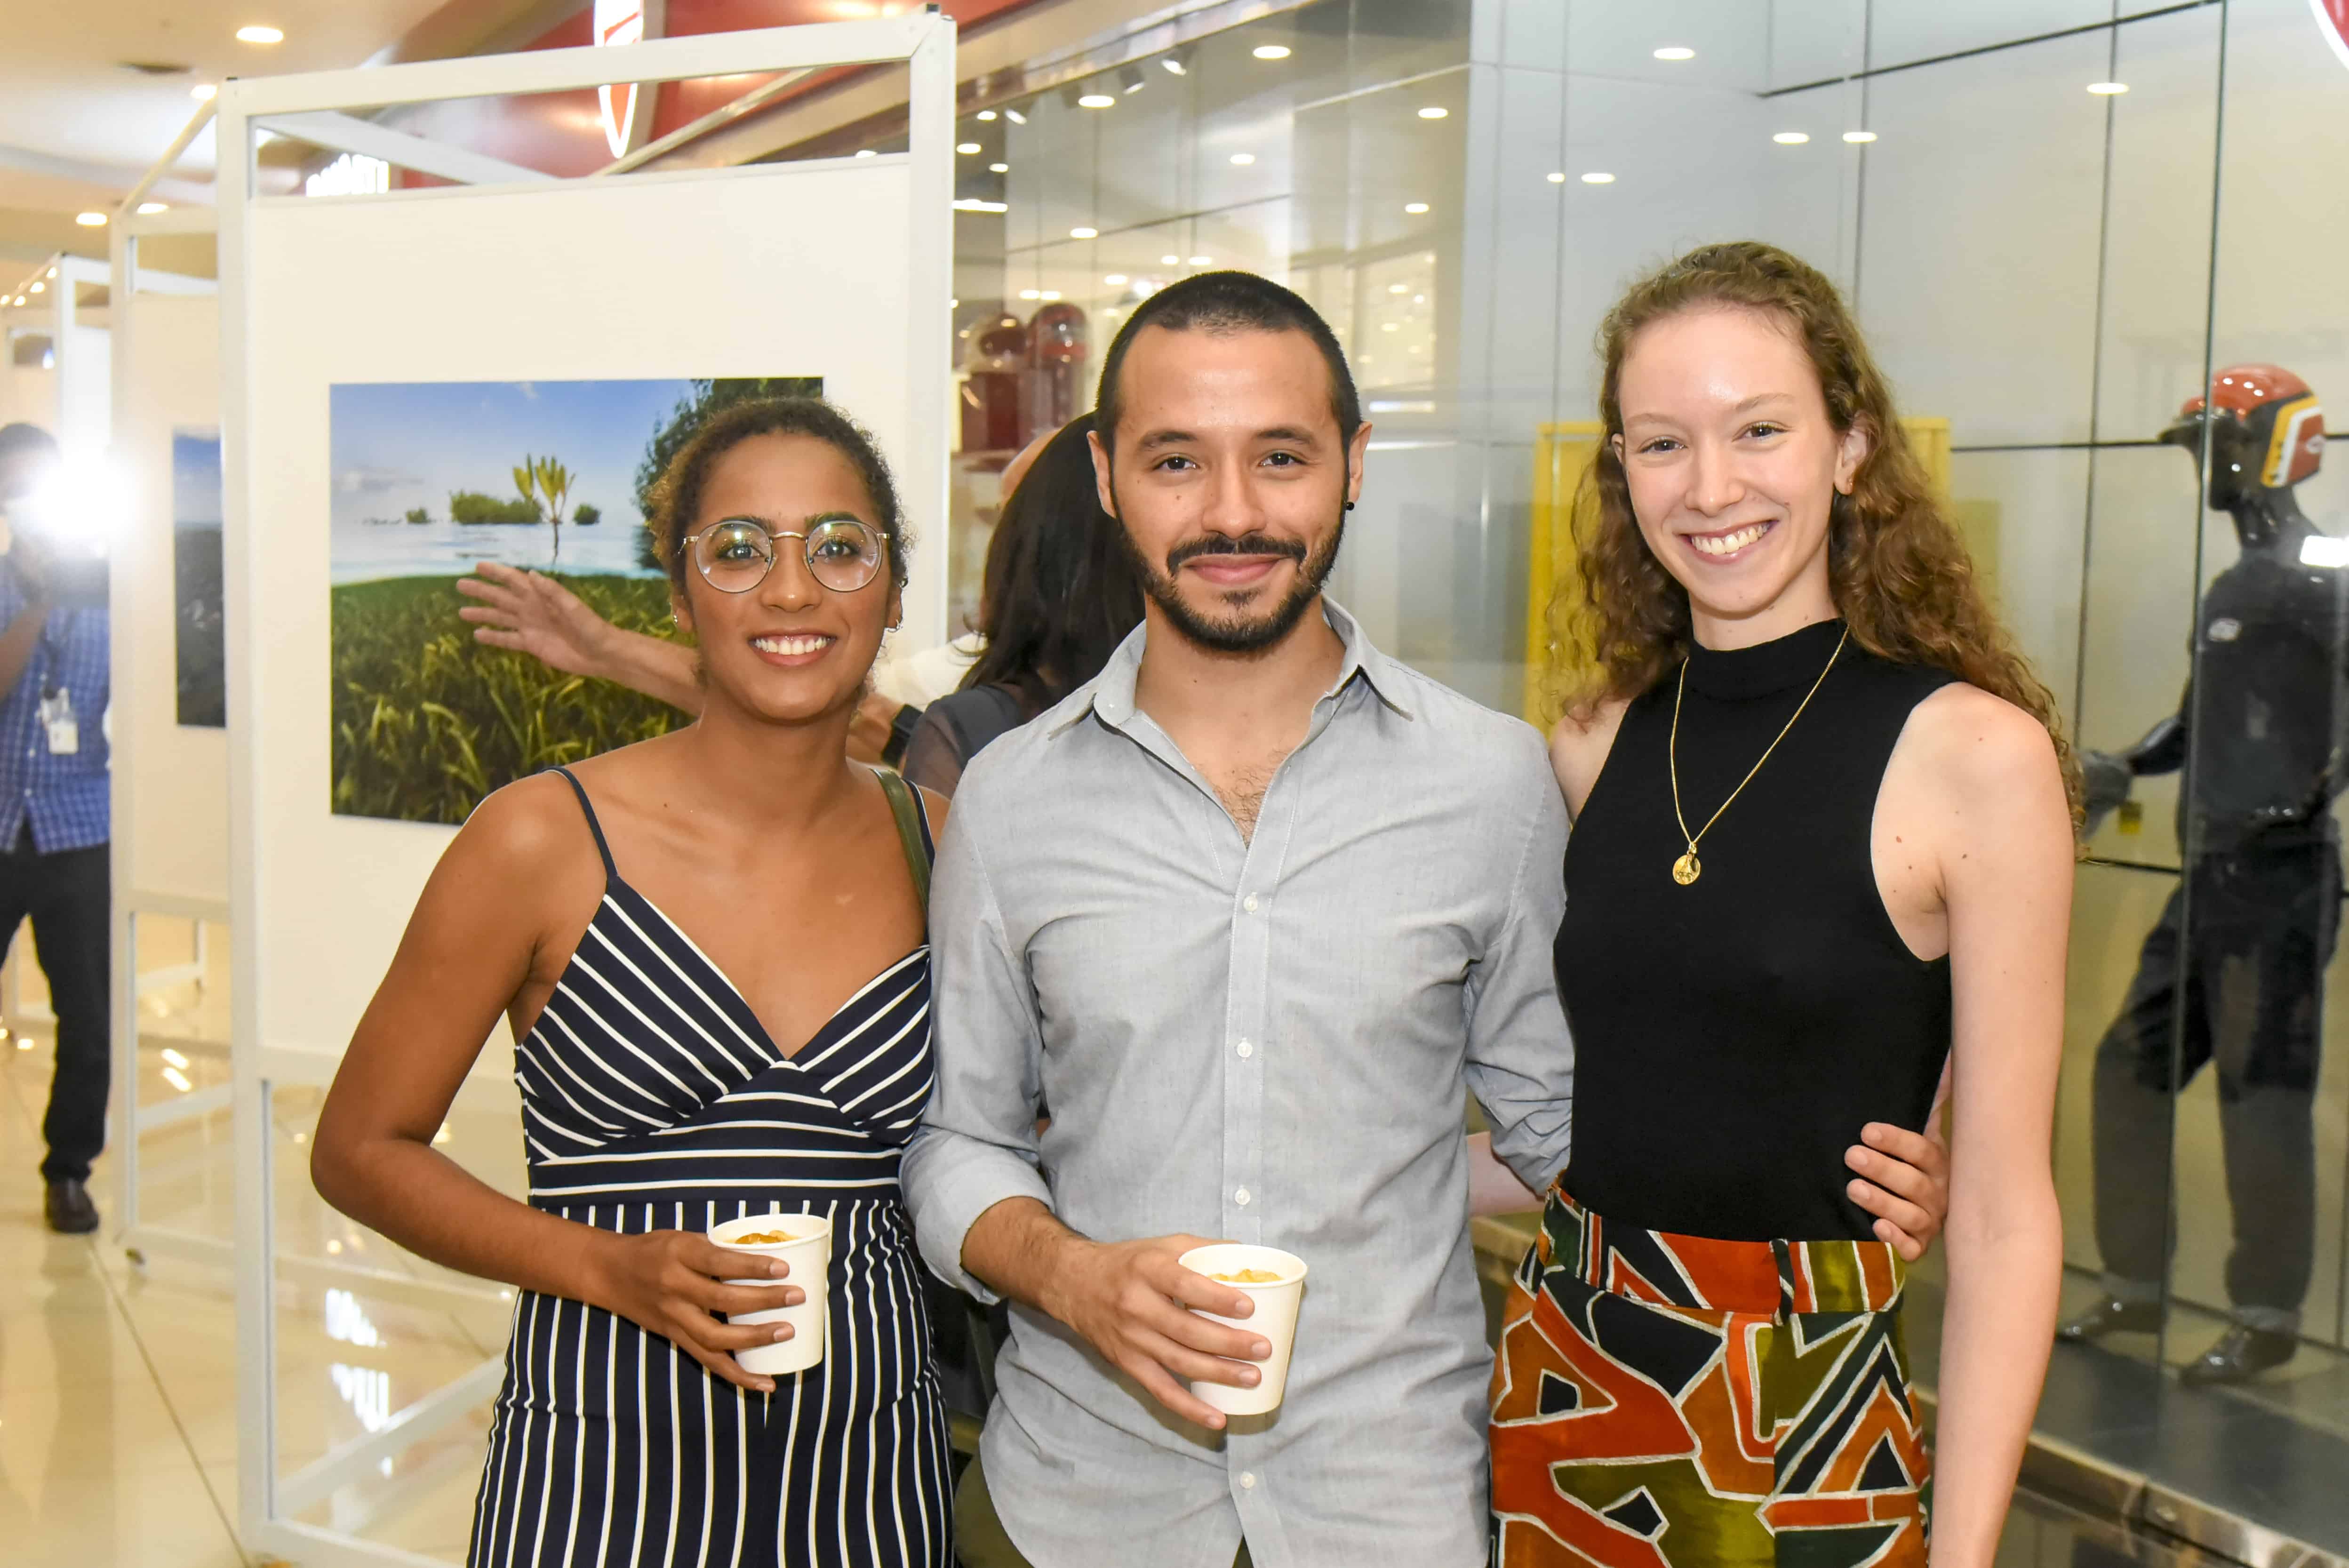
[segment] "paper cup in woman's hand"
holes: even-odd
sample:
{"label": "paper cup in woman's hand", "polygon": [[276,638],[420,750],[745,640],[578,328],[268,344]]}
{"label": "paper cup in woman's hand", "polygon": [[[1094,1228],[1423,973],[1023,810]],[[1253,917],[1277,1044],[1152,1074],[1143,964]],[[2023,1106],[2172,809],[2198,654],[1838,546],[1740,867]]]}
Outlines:
{"label": "paper cup in woman's hand", "polygon": [[728,1323],[738,1325],[784,1323],[793,1327],[791,1338],[735,1352],[737,1362],[748,1372],[769,1376],[799,1373],[817,1365],[824,1355],[831,1222],[817,1216],[775,1212],[724,1221],[707,1232],[712,1243],[732,1251],[781,1259],[789,1269],[785,1278],[736,1279],[724,1282],[732,1285],[773,1287],[793,1285],[805,1293],[801,1304],[728,1315]]}

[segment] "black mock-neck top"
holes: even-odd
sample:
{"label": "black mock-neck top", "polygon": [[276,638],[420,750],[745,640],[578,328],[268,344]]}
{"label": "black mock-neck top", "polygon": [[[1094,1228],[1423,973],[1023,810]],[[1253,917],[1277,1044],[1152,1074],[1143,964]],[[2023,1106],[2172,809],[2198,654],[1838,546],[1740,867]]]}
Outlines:
{"label": "black mock-neck top", "polygon": [[[1844,1155],[1870,1119],[1921,1128],[1951,1047],[1951,996],[1948,959],[1917,959],[1883,906],[1870,850],[1874,807],[1889,758],[1914,706],[1956,677],[1871,656],[1852,640],[1777,750],[1700,843],[1701,877],[1683,887],[1671,874],[1686,844],[1674,817],[1668,755],[1678,668],[1629,705],[1603,768],[1573,826],[1565,862],[1566,906],[1554,962],[1577,1053],[1575,1124],[1565,1189],[1595,1214],[1647,1229],[1735,1240],[1872,1238],[1872,1218],[1847,1199]],[[1747,649],[1692,651],[1677,742],[1682,804],[1691,830],[1699,830],[1778,734],[1829,660],[1844,625],[1831,620]]]}

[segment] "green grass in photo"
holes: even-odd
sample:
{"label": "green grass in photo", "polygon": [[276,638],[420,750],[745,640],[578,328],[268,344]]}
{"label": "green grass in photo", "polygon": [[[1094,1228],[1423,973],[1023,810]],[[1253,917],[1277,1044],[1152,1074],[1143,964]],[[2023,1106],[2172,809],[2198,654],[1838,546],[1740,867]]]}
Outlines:
{"label": "green grass in photo", "polygon": [[[332,811],[336,814],[460,825],[485,795],[515,779],[666,732],[687,717],[666,704],[611,683],[561,673],[525,655],[478,646],[458,612],[466,601],[446,576],[385,579],[337,586],[332,589]],[[667,579],[597,575],[559,577],[564,586],[616,627],[658,636],[671,635]]]}

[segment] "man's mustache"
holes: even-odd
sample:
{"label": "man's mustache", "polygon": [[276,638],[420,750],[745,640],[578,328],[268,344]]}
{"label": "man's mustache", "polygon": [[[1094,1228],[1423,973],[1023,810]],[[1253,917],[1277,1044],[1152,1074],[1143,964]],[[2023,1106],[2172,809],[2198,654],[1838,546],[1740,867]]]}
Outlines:
{"label": "man's mustache", "polygon": [[1275,537],[1259,532],[1236,537],[1223,535],[1208,535],[1178,545],[1167,554],[1166,569],[1170,576],[1190,560],[1211,556],[1275,556],[1287,558],[1301,566],[1308,560],[1308,550],[1302,543]]}

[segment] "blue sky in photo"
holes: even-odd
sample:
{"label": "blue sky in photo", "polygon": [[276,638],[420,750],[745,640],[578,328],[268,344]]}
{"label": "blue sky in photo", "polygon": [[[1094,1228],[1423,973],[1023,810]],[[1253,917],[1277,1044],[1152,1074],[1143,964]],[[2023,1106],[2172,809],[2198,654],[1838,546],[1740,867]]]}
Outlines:
{"label": "blue sky in photo", "polygon": [[556,457],[575,474],[565,512],[584,502],[600,509],[605,528],[632,529],[643,521],[633,502],[634,472],[652,436],[690,387],[681,379],[650,380],[343,384],[330,389],[332,521],[336,530],[374,518],[396,518],[421,505],[436,522],[446,518],[449,493],[471,489],[505,500],[517,495],[511,472],[527,455]]}
{"label": "blue sky in photo", "polygon": [[220,437],[216,431],[175,430],[172,438],[172,501],[174,527],[221,528],[223,512]]}

